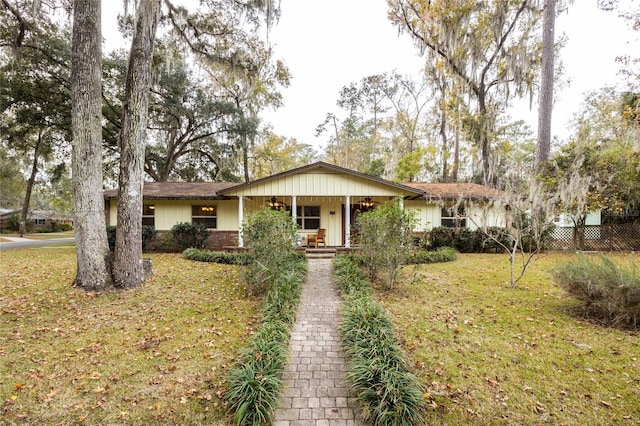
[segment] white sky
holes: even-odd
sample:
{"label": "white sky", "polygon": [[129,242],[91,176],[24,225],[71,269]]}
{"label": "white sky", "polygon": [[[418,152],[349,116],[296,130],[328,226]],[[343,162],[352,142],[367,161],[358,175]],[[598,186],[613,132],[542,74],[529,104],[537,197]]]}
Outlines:
{"label": "white sky", "polygon": [[[271,123],[275,133],[318,147],[323,146],[328,135],[315,136],[315,129],[324,119],[327,112],[337,112],[336,102],[340,88],[367,76],[395,70],[403,74],[416,74],[421,70],[423,61],[408,36],[400,34],[387,18],[386,0],[326,0],[319,2],[296,0],[281,0],[282,15],[279,22],[271,31],[269,38],[275,52],[275,57],[284,60],[293,76],[290,87],[282,90],[285,106],[276,111],[268,111],[263,114],[264,123]],[[564,140],[569,134],[567,124],[572,115],[578,110],[585,92],[618,83],[616,56],[627,54],[637,57],[640,51],[639,34],[632,32],[616,12],[605,12],[598,9],[595,0],[576,0],[569,10],[558,18],[556,25],[556,39],[564,33],[568,38],[567,46],[559,53],[571,85],[555,94],[556,99],[551,132]],[[105,1],[103,5],[103,33],[106,40],[105,51],[118,44],[115,15],[123,9],[121,2]],[[512,119],[525,119],[535,132],[537,125],[537,101],[534,100],[533,111],[529,111],[528,100],[512,110]],[[621,0],[621,4],[631,4],[634,0]]]}

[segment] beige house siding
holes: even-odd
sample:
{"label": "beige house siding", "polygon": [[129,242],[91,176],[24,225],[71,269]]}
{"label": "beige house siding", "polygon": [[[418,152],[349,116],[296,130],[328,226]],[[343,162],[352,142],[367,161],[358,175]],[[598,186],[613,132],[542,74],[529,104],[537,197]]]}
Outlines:
{"label": "beige house siding", "polygon": [[412,212],[416,215],[418,222],[413,231],[419,232],[427,230],[440,225],[440,207],[433,203],[429,203],[423,200],[408,200],[404,202],[405,211]]}
{"label": "beige house siding", "polygon": [[[166,231],[171,229],[175,225],[179,223],[191,223],[192,219],[191,205],[212,205],[217,207],[217,230],[226,231],[238,231],[238,200],[145,200],[144,205],[155,205],[155,229],[161,231]],[[110,200],[109,216],[109,223],[115,226],[117,223],[117,200]]]}
{"label": "beige house siding", "polygon": [[356,177],[332,173],[310,173],[285,176],[278,179],[270,180],[230,191],[226,191],[226,195],[237,196],[262,196],[266,197],[277,196],[311,196],[322,197],[331,196],[344,198],[345,195],[358,196],[385,196],[390,197],[398,195],[398,189],[390,186],[381,184]]}

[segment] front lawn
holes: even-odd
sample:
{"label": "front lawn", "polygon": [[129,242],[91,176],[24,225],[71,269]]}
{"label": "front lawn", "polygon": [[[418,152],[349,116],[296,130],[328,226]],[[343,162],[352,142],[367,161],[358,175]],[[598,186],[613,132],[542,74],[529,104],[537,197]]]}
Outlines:
{"label": "front lawn", "polygon": [[152,254],[154,277],[135,290],[100,294],[88,294],[71,286],[75,271],[75,249],[30,249],[0,252],[0,398],[2,422],[22,424],[138,424],[142,425],[189,424],[225,424],[222,396],[222,386],[239,350],[248,340],[256,321],[260,301],[245,297],[245,289],[238,285],[238,269],[234,266],[187,261],[177,254]]}
{"label": "front lawn", "polygon": [[[426,419],[426,424],[504,425],[547,424],[580,425],[640,425],[640,340],[637,332],[602,327],[576,316],[579,305],[551,282],[549,271],[556,265],[571,258],[572,254],[554,253],[536,263],[514,290],[509,288],[507,255],[491,254],[461,254],[456,262],[406,267],[396,289],[388,292],[378,288],[375,296],[390,312],[398,334],[426,390],[425,397],[430,407]],[[615,256],[627,264],[631,254]]]}

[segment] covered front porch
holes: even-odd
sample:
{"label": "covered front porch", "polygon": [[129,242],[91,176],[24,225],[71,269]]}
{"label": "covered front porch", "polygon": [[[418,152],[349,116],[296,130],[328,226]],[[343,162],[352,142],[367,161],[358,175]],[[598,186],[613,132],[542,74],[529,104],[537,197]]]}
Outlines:
{"label": "covered front porch", "polygon": [[413,188],[325,163],[316,163],[311,165],[219,191],[220,196],[230,199],[237,199],[238,228],[238,247],[244,247],[241,229],[246,218],[253,212],[263,208],[270,208],[288,212],[299,226],[299,246],[304,247],[309,245],[309,236],[317,233],[319,229],[326,229],[326,247],[339,247],[350,248],[357,229],[356,218],[360,214],[396,198],[401,200],[419,198],[422,192]]}
{"label": "covered front porch", "polygon": [[[317,234],[319,229],[326,229],[326,247],[351,247],[354,238],[358,231],[356,221],[358,215],[373,209],[378,206],[394,198],[389,196],[350,195],[342,196],[318,196],[274,195],[272,196],[240,196],[238,205],[239,223],[243,223],[246,216],[259,209],[266,208],[288,212],[299,227],[299,239],[297,245],[301,247],[314,248],[324,248],[325,244],[314,245],[311,238]],[[239,233],[238,246],[243,247],[241,233]]]}

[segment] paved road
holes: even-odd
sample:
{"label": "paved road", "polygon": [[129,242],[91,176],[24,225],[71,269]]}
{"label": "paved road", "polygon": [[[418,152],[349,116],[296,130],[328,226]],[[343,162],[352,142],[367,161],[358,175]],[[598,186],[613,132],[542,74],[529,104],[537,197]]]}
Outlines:
{"label": "paved road", "polygon": [[68,243],[72,242],[75,243],[75,237],[71,237],[59,238],[43,240],[33,240],[24,238],[20,238],[6,237],[1,236],[1,238],[6,239],[10,239],[12,242],[0,242],[0,251],[12,249],[41,247],[52,246],[57,245],[63,243]]}

